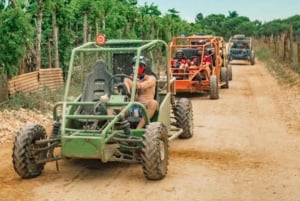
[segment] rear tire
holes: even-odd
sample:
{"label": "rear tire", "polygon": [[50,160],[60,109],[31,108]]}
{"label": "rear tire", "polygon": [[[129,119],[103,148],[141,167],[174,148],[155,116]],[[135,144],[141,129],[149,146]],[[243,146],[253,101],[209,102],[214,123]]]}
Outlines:
{"label": "rear tire", "polygon": [[228,70],[228,78],[230,82],[232,79],[232,66],[230,65],[229,64],[227,68]]}
{"label": "rear tire", "polygon": [[146,128],[143,138],[142,160],[143,170],[145,177],[150,180],[159,180],[165,177],[167,173],[168,159],[168,132],[166,127],[162,123],[158,122],[151,122]]}
{"label": "rear tire", "polygon": [[250,64],[253,65],[255,64],[255,55],[252,51],[250,57]]}
{"label": "rear tire", "polygon": [[13,167],[17,174],[23,178],[32,178],[40,175],[44,168],[45,163],[37,163],[36,160],[37,159],[41,160],[46,158],[46,152],[42,151],[38,152],[34,151],[35,148],[42,148],[47,145],[38,145],[34,143],[38,140],[46,139],[46,133],[45,128],[40,125],[34,124],[28,124],[21,128],[17,134],[14,141],[13,146],[12,154],[13,162]]}
{"label": "rear tire", "polygon": [[226,83],[222,85],[222,88],[225,89],[229,88],[229,79],[228,68],[224,67],[221,67],[221,82],[225,82]]}
{"label": "rear tire", "polygon": [[225,67],[221,67],[221,71],[220,78],[221,82],[225,82],[227,74],[227,69]]}
{"label": "rear tire", "polygon": [[227,64],[231,64],[230,63],[232,59],[230,55],[229,55],[227,59]]}
{"label": "rear tire", "polygon": [[183,129],[183,133],[179,135],[179,138],[184,139],[191,138],[193,135],[193,112],[192,105],[190,100],[186,98],[180,98],[176,103],[174,113],[177,127],[181,128]]}
{"label": "rear tire", "polygon": [[211,75],[213,76],[210,76],[210,99],[219,99],[219,90],[217,77],[215,75]]}

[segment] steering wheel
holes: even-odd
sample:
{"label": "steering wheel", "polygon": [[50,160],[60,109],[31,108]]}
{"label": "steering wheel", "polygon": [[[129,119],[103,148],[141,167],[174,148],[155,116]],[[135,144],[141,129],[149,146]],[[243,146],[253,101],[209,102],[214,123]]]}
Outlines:
{"label": "steering wheel", "polygon": [[[131,80],[133,79],[129,76],[125,74],[115,74],[109,79],[108,84],[109,93],[113,95],[121,94],[130,97],[130,95],[129,91],[128,91],[126,86],[123,81],[125,77]],[[115,90],[116,88],[117,90],[117,91]]]}

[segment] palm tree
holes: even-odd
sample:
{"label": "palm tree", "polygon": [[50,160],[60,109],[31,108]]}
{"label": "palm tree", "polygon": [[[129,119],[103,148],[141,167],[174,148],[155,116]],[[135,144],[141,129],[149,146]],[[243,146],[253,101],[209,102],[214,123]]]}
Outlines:
{"label": "palm tree", "polygon": [[238,11],[228,11],[229,15],[228,18],[234,18],[239,16],[237,12]]}

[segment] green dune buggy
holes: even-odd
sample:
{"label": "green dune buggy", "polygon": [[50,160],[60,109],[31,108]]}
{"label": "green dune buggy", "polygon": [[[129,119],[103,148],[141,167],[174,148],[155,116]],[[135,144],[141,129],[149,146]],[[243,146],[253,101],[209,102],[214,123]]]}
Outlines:
{"label": "green dune buggy", "polygon": [[[175,99],[175,78],[171,77],[168,64],[168,52],[167,44],[160,40],[108,40],[101,43],[89,42],[73,49],[69,66],[63,101],[56,103],[53,109],[53,131],[47,135],[45,129],[42,125],[29,123],[21,127],[14,140],[12,157],[14,170],[21,178],[30,178],[38,176],[42,173],[44,166],[47,162],[63,159],[98,159],[103,163],[114,161],[129,163],[140,163],[146,178],[152,180],[158,180],[166,177],[168,164],[168,141],[178,138],[190,138],[193,134],[193,114],[191,101],[185,98]],[[130,77],[135,85],[137,81],[137,72],[132,72],[132,57],[137,55],[136,68],[139,64],[139,57],[142,55],[148,58],[150,70],[157,78],[155,99],[159,102],[159,107],[154,116],[150,119],[145,106],[141,103],[134,101],[137,90],[134,86],[131,94],[127,93],[122,80],[126,77]],[[136,129],[136,124],[143,116],[147,125],[141,129]],[[139,115],[133,112],[134,108],[139,108]],[[128,76],[133,73],[133,77]]]}

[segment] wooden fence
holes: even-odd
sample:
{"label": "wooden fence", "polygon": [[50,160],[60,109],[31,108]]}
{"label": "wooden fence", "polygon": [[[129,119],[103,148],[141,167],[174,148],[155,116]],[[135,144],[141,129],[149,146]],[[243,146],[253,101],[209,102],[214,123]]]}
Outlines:
{"label": "wooden fence", "polygon": [[62,70],[59,68],[50,68],[48,69],[41,69],[38,71],[33,72],[24,74],[17,76],[14,77],[8,81],[8,95],[12,95],[18,92],[26,92],[24,93],[41,90],[45,88],[54,89],[55,89],[64,85]]}
{"label": "wooden fence", "polygon": [[283,61],[289,63],[293,64],[300,65],[300,47],[299,36],[295,36],[297,37],[295,39],[293,35],[293,30],[291,26],[290,30],[288,30],[280,35],[268,37],[262,37],[258,40],[258,44],[259,46],[263,46],[273,51],[275,55]]}

